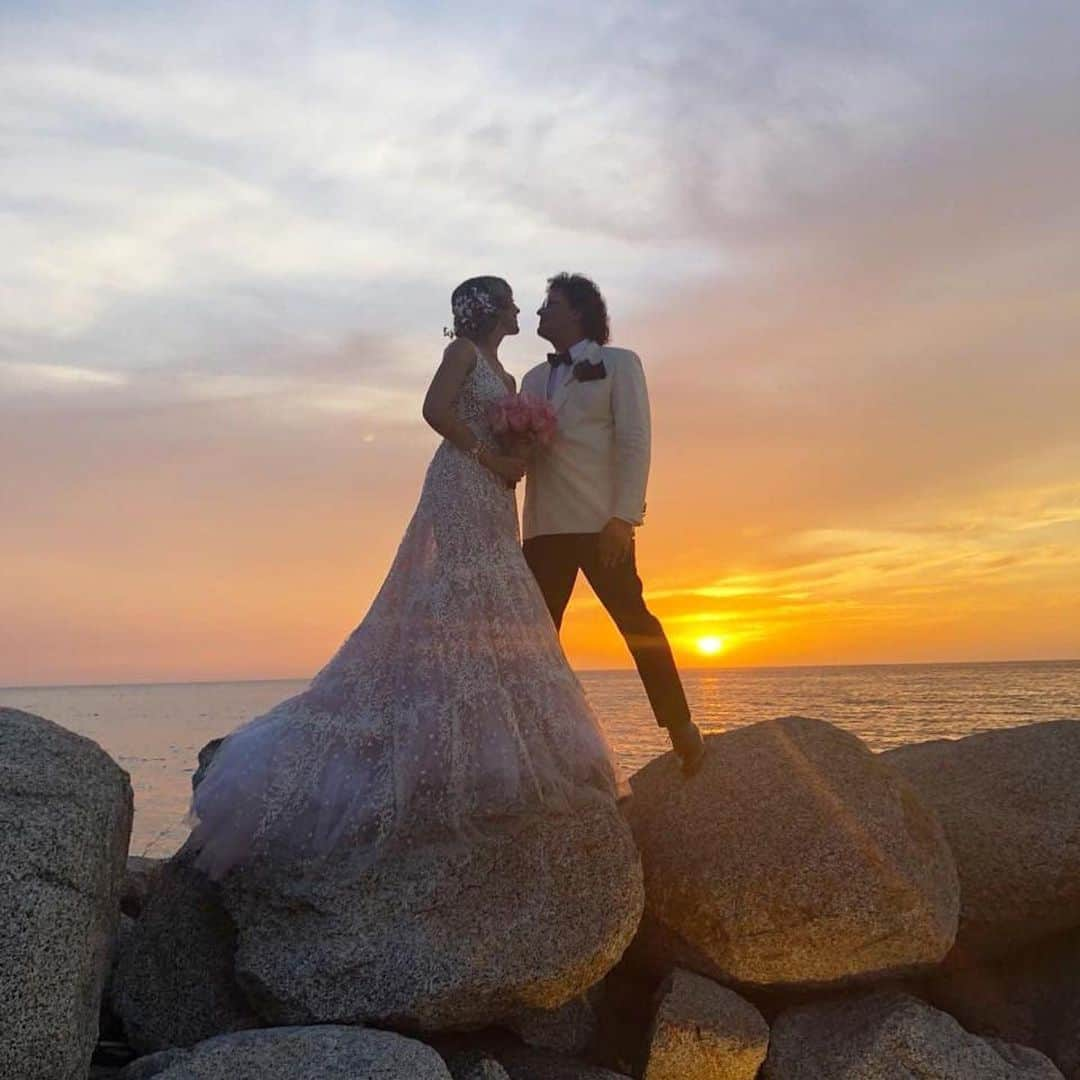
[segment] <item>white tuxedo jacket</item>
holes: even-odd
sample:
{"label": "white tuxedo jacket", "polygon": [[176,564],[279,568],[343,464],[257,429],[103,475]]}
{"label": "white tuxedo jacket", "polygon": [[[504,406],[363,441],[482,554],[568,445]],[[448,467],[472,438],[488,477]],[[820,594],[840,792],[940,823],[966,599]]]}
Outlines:
{"label": "white tuxedo jacket", "polygon": [[[523,519],[523,538],[550,534],[599,532],[611,517],[618,517],[636,525],[643,523],[651,444],[651,419],[645,378],[640,358],[630,350],[588,343],[582,358],[592,363],[603,361],[606,377],[584,382],[572,377],[558,384],[551,400],[558,416],[558,430],[553,444],[541,453],[527,471]],[[546,400],[550,366],[546,361],[526,372],[520,390]]]}

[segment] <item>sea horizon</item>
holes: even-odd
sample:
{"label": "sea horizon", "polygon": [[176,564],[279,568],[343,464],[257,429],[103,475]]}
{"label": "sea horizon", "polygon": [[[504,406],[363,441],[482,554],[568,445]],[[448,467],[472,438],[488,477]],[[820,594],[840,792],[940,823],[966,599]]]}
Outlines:
{"label": "sea horizon", "polygon": [[[708,736],[785,714],[816,717],[852,732],[876,753],[904,743],[939,738],[960,738],[977,732],[1054,719],[1080,719],[1080,659],[949,661],[865,664],[721,666],[682,669],[683,682],[694,718]],[[200,747],[308,687],[312,677],[296,678],[61,684],[0,688],[0,704],[41,715],[97,742],[131,775],[136,799],[132,853],[170,853],[188,832],[183,822]],[[621,769],[628,776],[670,747],[665,732],[656,725],[638,675],[632,667],[577,670],[586,695],[613,745]]]}
{"label": "sea horizon", "polygon": [[[730,665],[677,665],[680,672],[715,675],[725,672],[749,672],[820,670],[860,670],[886,668],[972,667],[1069,664],[1080,663],[1080,656],[1026,659],[925,661],[890,661],[854,663]],[[10,690],[14,691],[56,689],[103,689],[125,687],[213,686],[239,684],[294,683],[308,681],[314,677],[313,673],[309,675],[199,679],[175,679],[92,682],[22,683],[0,684],[0,692]],[[636,671],[632,665],[618,667],[572,667],[576,673],[601,674],[627,674]]]}

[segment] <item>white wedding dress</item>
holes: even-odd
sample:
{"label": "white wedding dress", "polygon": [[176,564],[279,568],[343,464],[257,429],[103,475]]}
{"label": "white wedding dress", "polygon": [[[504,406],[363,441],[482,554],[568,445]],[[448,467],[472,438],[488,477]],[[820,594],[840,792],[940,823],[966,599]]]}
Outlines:
{"label": "white wedding dress", "polygon": [[[366,616],[305,691],[239,727],[223,741],[193,797],[187,823],[194,826],[184,850],[197,853],[195,864],[214,878],[251,859],[293,860],[329,855],[343,846],[377,857],[401,845],[484,833],[514,815],[535,810],[570,812],[583,804],[616,799],[619,788],[612,751],[559,644],[550,615],[521,551],[514,492],[471,457],[444,440],[428,467],[419,502],[389,572]],[[507,386],[480,352],[457,398],[457,413],[488,446],[496,445],[484,415],[491,402],[507,393]]]}

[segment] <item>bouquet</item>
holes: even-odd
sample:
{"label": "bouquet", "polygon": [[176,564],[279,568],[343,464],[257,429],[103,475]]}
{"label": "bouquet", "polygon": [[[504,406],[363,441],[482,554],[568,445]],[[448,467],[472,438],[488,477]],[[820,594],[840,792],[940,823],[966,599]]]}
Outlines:
{"label": "bouquet", "polygon": [[501,446],[508,454],[528,460],[532,459],[540,449],[550,446],[554,439],[557,428],[556,413],[549,402],[526,393],[514,393],[500,398],[489,407],[488,418],[492,430],[497,436]]}

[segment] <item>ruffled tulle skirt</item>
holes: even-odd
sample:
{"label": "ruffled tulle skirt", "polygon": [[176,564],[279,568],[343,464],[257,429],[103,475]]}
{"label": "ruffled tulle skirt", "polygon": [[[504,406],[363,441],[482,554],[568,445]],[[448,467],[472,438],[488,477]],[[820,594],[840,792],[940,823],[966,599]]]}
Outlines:
{"label": "ruffled tulle skirt", "polygon": [[187,822],[194,827],[185,849],[196,853],[196,865],[215,878],[252,858],[290,861],[325,857],[344,847],[375,859],[399,845],[474,835],[496,827],[507,818],[532,811],[570,812],[584,804],[616,798],[621,790],[611,749],[561,649],[550,615],[521,552],[514,495],[470,458],[444,442],[430,464],[420,499],[384,584],[364,619],[307,689],[240,727],[223,741],[193,797]]}

